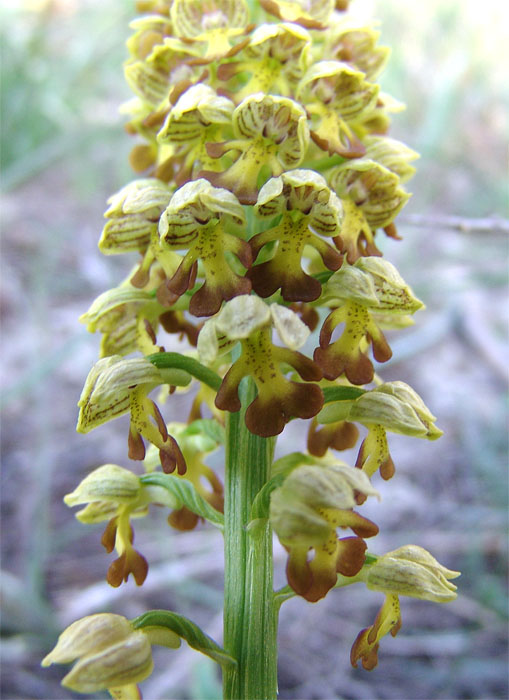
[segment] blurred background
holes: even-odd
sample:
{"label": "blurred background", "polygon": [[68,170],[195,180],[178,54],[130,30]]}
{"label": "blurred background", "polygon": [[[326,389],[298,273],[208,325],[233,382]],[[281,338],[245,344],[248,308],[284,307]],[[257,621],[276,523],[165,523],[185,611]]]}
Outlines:
{"label": "blurred background", "polygon": [[[436,414],[445,437],[434,443],[390,435],[396,474],[390,483],[375,483],[383,498],[362,510],[382,528],[371,548],[378,554],[411,542],[430,549],[445,566],[462,571],[457,602],[444,606],[402,598],[403,627],[397,637],[382,640],[379,666],[372,672],[349,668],[349,649],[359,630],[371,624],[384,596],[359,588],[336,590],[316,605],[295,599],[283,604],[280,629],[280,697],[288,700],[507,699],[507,384],[508,219],[507,202],[507,29],[509,10],[500,0],[428,0],[423,4],[400,0],[352,0],[352,12],[363,20],[378,19],[383,43],[392,46],[392,58],[381,79],[382,87],[409,106],[395,118],[391,134],[421,152],[417,175],[410,184],[413,197],[398,219],[402,242],[379,238],[380,246],[427,306],[414,327],[398,333],[393,341],[394,359],[379,371],[384,380],[402,379],[412,385]],[[99,293],[120,283],[134,261],[125,256],[105,258],[97,249],[106,198],[133,178],[126,159],[132,143],[124,132],[117,106],[131,96],[121,74],[133,3],[122,0],[10,0],[0,11],[2,58],[2,267],[1,290],[2,352],[2,699],[51,699],[75,697],[59,685],[64,670],[38,667],[62,628],[78,617],[105,610],[133,617],[148,608],[169,607],[192,618],[217,640],[221,636],[222,555],[220,535],[207,526],[181,535],[169,529],[162,511],[136,523],[137,546],[150,562],[150,573],[142,589],[131,582],[112,590],[103,580],[111,559],[100,546],[101,527],[80,525],[61,501],[90,470],[108,461],[127,466],[125,417],[82,437],[75,434],[76,403],[88,370],[97,357],[99,338],[88,334],[77,320]],[[156,653],[156,672],[142,685],[145,700],[219,700],[221,683],[214,665],[185,646]],[[302,448],[294,424],[280,450]],[[276,547],[276,580],[283,586],[285,555]],[[167,417],[180,406],[178,397],[164,410]],[[339,455],[352,463],[356,454]]]}

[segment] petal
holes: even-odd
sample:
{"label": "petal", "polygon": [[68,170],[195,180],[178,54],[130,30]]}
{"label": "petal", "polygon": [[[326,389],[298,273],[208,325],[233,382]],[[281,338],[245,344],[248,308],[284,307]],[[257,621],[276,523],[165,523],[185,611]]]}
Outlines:
{"label": "petal", "polygon": [[359,537],[349,537],[338,539],[337,548],[336,571],[344,576],[351,577],[356,575],[362,568],[365,562],[365,553],[367,546],[363,539]]}
{"label": "petal", "polygon": [[281,339],[289,349],[296,350],[303,346],[310,334],[310,332],[308,328],[290,308],[275,304],[271,304],[270,311],[274,325]]}
{"label": "petal", "polygon": [[359,436],[359,432],[355,424],[347,421],[341,421],[324,426],[318,430],[316,420],[311,423],[308,435],[307,444],[307,448],[310,453],[319,457],[323,457],[330,448],[341,450],[349,449],[355,445]]}

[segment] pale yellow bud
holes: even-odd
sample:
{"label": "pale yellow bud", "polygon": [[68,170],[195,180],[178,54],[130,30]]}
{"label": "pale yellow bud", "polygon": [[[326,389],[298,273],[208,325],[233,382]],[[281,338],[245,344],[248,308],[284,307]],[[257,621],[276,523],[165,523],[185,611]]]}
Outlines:
{"label": "pale yellow bud", "polygon": [[99,613],[82,618],[74,622],[60,634],[56,646],[43,660],[41,664],[44,668],[54,663],[63,664],[72,662],[79,657],[98,652],[123,640],[133,633],[133,628],[127,619],[123,616],[107,613]]}
{"label": "pale yellow bud", "polygon": [[142,487],[139,481],[139,477],[128,470],[113,464],[106,464],[96,469],[83,480],[74,491],[64,497],[64,503],[69,506],[100,501],[120,503],[132,503],[138,498]]}
{"label": "pale yellow bud", "polygon": [[121,641],[94,654],[85,656],[79,660],[73,668],[62,680],[62,685],[81,693],[92,693],[100,690],[119,687],[140,682],[150,675],[153,669],[151,646],[147,636],[141,631],[133,631],[130,635]]}
{"label": "pale yellow bud", "polygon": [[457,587],[448,580],[459,576],[460,572],[452,571],[441,565],[426,549],[413,545],[407,545],[399,549],[388,553],[379,558],[366,572],[365,583],[368,588],[375,590],[429,600],[435,602],[448,602],[454,600],[457,596],[456,591]]}

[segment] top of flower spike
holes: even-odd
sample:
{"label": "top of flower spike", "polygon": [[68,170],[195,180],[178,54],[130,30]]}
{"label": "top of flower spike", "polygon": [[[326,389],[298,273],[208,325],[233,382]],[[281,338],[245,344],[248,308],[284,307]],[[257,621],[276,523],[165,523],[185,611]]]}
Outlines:
{"label": "top of flower spike", "polygon": [[334,0],[260,0],[260,3],[265,10],[272,15],[284,21],[293,22],[307,28],[314,29],[324,29],[334,9]]}
{"label": "top of flower spike", "polygon": [[171,23],[167,17],[152,14],[152,15],[140,17],[132,21],[129,26],[136,31],[127,41],[127,48],[132,57],[143,60],[149,56],[154,46],[161,43],[165,36],[171,35]]}
{"label": "top of flower spike", "polygon": [[249,19],[249,12],[248,7],[244,0],[182,0],[175,0],[171,8],[171,15],[176,35],[183,39],[207,44],[203,61],[208,62],[227,54],[231,48],[229,39],[245,32]]}
{"label": "top of flower spike", "polygon": [[384,68],[389,57],[390,50],[387,46],[376,46],[380,32],[370,26],[359,26],[350,19],[341,19],[337,24],[333,23],[326,40],[327,52],[332,58],[352,64],[364,72],[368,80],[374,80]]}

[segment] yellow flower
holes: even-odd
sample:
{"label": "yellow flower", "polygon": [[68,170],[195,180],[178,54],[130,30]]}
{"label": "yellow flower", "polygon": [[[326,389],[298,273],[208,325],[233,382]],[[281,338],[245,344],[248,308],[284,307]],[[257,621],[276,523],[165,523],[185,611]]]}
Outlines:
{"label": "yellow flower", "polygon": [[[193,421],[188,424],[180,423],[168,423],[168,429],[177,439],[187,465],[186,474],[182,477],[191,482],[199,494],[216,509],[222,512],[224,507],[223,486],[220,480],[212,469],[204,463],[204,456],[218,449],[218,443],[216,439],[204,433],[199,421]],[[171,526],[180,530],[192,530],[201,518],[185,506],[179,503],[168,517],[168,521]],[[145,469],[149,472],[153,470],[159,462],[157,452],[153,446],[148,451],[144,463]],[[204,485],[208,482],[209,489]]]}
{"label": "yellow flower", "polygon": [[174,0],[171,10],[171,18],[173,22],[176,34],[179,38],[196,43],[203,51],[200,62],[207,63],[226,55],[232,48],[230,40],[245,33],[248,24],[249,16],[248,7],[244,0]]}
{"label": "yellow flower", "polygon": [[372,81],[379,75],[386,65],[390,52],[388,47],[376,45],[380,32],[375,30],[371,27],[360,27],[344,20],[332,26],[326,38],[325,52],[333,58],[351,64],[359,70],[363,72],[368,80]]}
{"label": "yellow flower", "polygon": [[150,242],[152,233],[157,231],[157,225],[160,215],[170,201],[172,190],[169,186],[155,178],[146,178],[133,181],[108,199],[109,207],[104,215],[108,220],[103,230],[99,245],[100,250],[105,254],[117,254],[132,251],[137,251],[144,253]]}
{"label": "yellow flower", "polygon": [[101,358],[113,355],[126,355],[138,349],[146,354],[158,352],[160,348],[154,341],[154,335],[158,328],[160,316],[165,310],[149,291],[136,289],[130,284],[125,282],[120,285],[101,294],[92,304],[85,314],[81,316],[79,320],[86,325],[88,331],[92,333],[98,331],[102,333],[100,352]]}
{"label": "yellow flower", "polygon": [[144,557],[132,547],[133,531],[130,523],[131,517],[142,517],[148,513],[148,504],[153,501],[172,507],[177,505],[164,490],[149,486],[143,486],[137,476],[128,470],[114,464],[107,464],[96,469],[83,480],[74,491],[64,497],[65,504],[71,506],[87,504],[76,515],[77,519],[85,523],[97,523],[105,520],[109,520],[102,538],[102,543],[108,553],[116,549],[118,557],[108,568],[107,581],[116,588],[132,574],[137,584],[141,585],[145,580],[148,570],[148,565]]}
{"label": "yellow flower", "polygon": [[246,268],[251,264],[251,251],[249,245],[241,237],[245,223],[245,212],[234,194],[227,190],[214,187],[203,178],[188,183],[176,191],[158,223],[162,250],[187,250],[182,262],[166,284],[169,291],[180,296],[194,283],[198,261],[202,263],[206,282],[190,297],[189,310],[194,316],[210,316],[218,311],[223,300],[227,300],[237,295],[249,293],[251,289],[251,282],[235,272],[225,258],[224,253],[228,251],[234,254]]}
{"label": "yellow flower", "polygon": [[378,651],[380,639],[389,632],[394,638],[401,627],[401,620],[399,599],[397,594],[388,594],[382,606],[378,612],[373,625],[362,630],[358,635],[352,647],[350,657],[352,666],[356,668],[359,660],[361,660],[364,669],[371,670],[376,667],[378,660]]}
{"label": "yellow flower", "polygon": [[411,196],[401,186],[401,179],[397,174],[382,164],[368,158],[357,158],[334,168],[329,175],[330,184],[340,198],[345,209],[345,221],[337,240],[340,250],[346,253],[348,262],[353,264],[361,255],[381,255],[374,242],[374,233],[377,228],[384,228],[387,234],[393,237],[398,236],[390,227],[398,214]]}
{"label": "yellow flower", "polygon": [[[217,408],[234,412],[240,409],[238,390],[242,377],[251,375],[259,393],[247,409],[245,419],[248,429],[255,434],[266,437],[279,434],[291,417],[310,418],[319,411],[323,403],[323,395],[318,385],[307,382],[321,379],[321,372],[314,362],[295,350],[303,345],[309,334],[309,330],[296,314],[289,309],[276,304],[268,305],[256,296],[240,295],[226,303],[219,314],[205,323],[198,338],[198,350],[201,360],[209,364],[215,361],[216,357],[227,352],[240,340],[242,353],[226,373],[214,402]],[[281,365],[288,365],[296,371],[305,382],[291,381],[285,377]],[[273,345],[271,337],[273,325],[287,348]]]}
{"label": "yellow flower", "polygon": [[[298,83],[311,60],[310,52],[311,36],[307,30],[295,24],[283,23],[281,24],[263,24],[255,29],[249,40],[248,44],[227,63],[223,62],[219,65],[217,75],[220,80],[228,82],[228,89],[237,103],[252,94],[259,92],[276,94],[293,98]],[[236,77],[246,73],[251,76],[245,85]]]}
{"label": "yellow flower", "polygon": [[167,161],[167,165],[173,161],[178,167],[178,175],[175,180],[176,184],[180,185],[192,178],[193,174],[204,168],[213,170],[219,167],[217,161],[208,155],[205,143],[220,141],[223,127],[231,125],[232,115],[235,105],[227,97],[219,96],[209,85],[198,83],[184,91],[170,111],[162,127],[156,137],[161,144],[168,144],[174,146],[174,155]]}
{"label": "yellow flower", "polygon": [[333,237],[340,231],[342,216],[342,207],[337,197],[330,190],[324,178],[311,170],[295,169],[271,179],[261,188],[255,209],[256,215],[270,220],[282,214],[279,224],[254,236],[249,242],[255,259],[265,245],[277,241],[277,248],[270,260],[254,266],[248,272],[255,292],[265,298],[270,296],[280,287],[282,297],[287,301],[312,301],[317,299],[323,290],[320,282],[303,271],[301,262],[306,246],[311,246],[318,251],[325,266],[332,271],[341,267],[342,257],[335,248],[317,235]]}
{"label": "yellow flower", "polygon": [[167,383],[171,386],[187,386],[191,378],[187,373],[180,370],[157,369],[147,358],[126,358],[116,355],[99,360],[90,371],[78,403],[80,409],[77,428],[78,432],[84,433],[130,410],[130,424],[128,440],[130,458],[140,460],[145,457],[145,449],[142,436],[157,446],[160,452],[162,466],[165,471],[170,472],[177,468],[179,473],[185,473],[185,461],[175,439],[169,435],[164,421],[157,406],[147,395],[157,386]]}
{"label": "yellow flower", "polygon": [[[331,277],[324,289],[322,300],[339,306],[329,314],[322,327],[320,335],[320,347],[315,350],[314,358],[323,370],[325,378],[332,380],[344,373],[349,381],[354,384],[368,384],[374,377],[374,367],[364,351],[371,343],[374,357],[378,362],[386,362],[393,354],[381,330],[372,314],[373,310],[398,316],[413,313],[424,306],[413,294],[410,288],[401,277],[394,266],[386,261],[375,258],[361,258],[353,266],[345,265]],[[345,324],[344,331],[339,339],[331,343],[333,331],[341,323]]]}
{"label": "yellow flower", "polygon": [[289,98],[269,95],[259,92],[245,98],[234,110],[232,119],[235,138],[222,144],[208,144],[209,156],[220,158],[226,154],[235,158],[235,162],[223,172],[203,171],[197,175],[207,178],[214,185],[228,189],[235,194],[242,204],[255,204],[258,193],[257,179],[263,166],[270,170],[272,175],[279,175],[285,170],[296,168],[302,161],[309,143],[309,129],[305,110],[299,103]]}
{"label": "yellow flower", "polygon": [[406,383],[399,381],[383,383],[371,391],[366,391],[354,400],[332,402],[326,405],[317,417],[318,422],[335,425],[347,419],[358,422],[368,427],[368,434],[361,445],[357,459],[356,465],[371,476],[379,469],[383,479],[391,479],[395,470],[388,446],[386,431],[432,440],[438,439],[443,433],[434,423],[435,418],[417,393]]}
{"label": "yellow flower", "polygon": [[426,550],[416,545],[407,545],[377,558],[375,563],[364,568],[360,575],[369,589],[381,591],[386,594],[386,599],[378,613],[373,625],[361,631],[354,642],[351,652],[351,663],[355,668],[360,659],[365,669],[372,670],[378,663],[377,653],[380,639],[389,632],[395,637],[401,626],[399,594],[440,603],[450,602],[456,598],[456,586],[448,580],[458,577],[461,573],[447,569],[442,565]]}
{"label": "yellow flower", "polygon": [[449,581],[460,576],[460,572],[449,570],[441,564],[425,549],[416,545],[405,545],[378,558],[375,563],[367,567],[364,579],[366,586],[370,589],[442,603],[453,601],[457,596],[456,592],[457,587]]}
{"label": "yellow flower", "polygon": [[[379,529],[374,523],[352,510],[356,503],[357,494],[377,495],[365,474],[354,468],[340,463],[316,464],[297,465],[286,478],[281,487],[275,489],[271,495],[270,515],[271,523],[281,542],[288,551],[287,576],[289,584],[297,593],[311,602],[319,600],[335,585],[338,573],[348,576],[355,576],[361,569],[364,563],[366,546],[364,538],[376,535]],[[337,539],[337,527],[352,529],[356,536]],[[314,550],[313,559],[309,559],[310,548]]]}
{"label": "yellow flower", "polygon": [[355,132],[355,124],[371,113],[376,103],[379,89],[378,85],[367,81],[364,73],[343,62],[337,61],[319,61],[310,67],[302,79],[297,92],[298,99],[304,104],[311,117],[311,138],[322,150],[348,158],[354,158],[364,154],[365,148]]}

